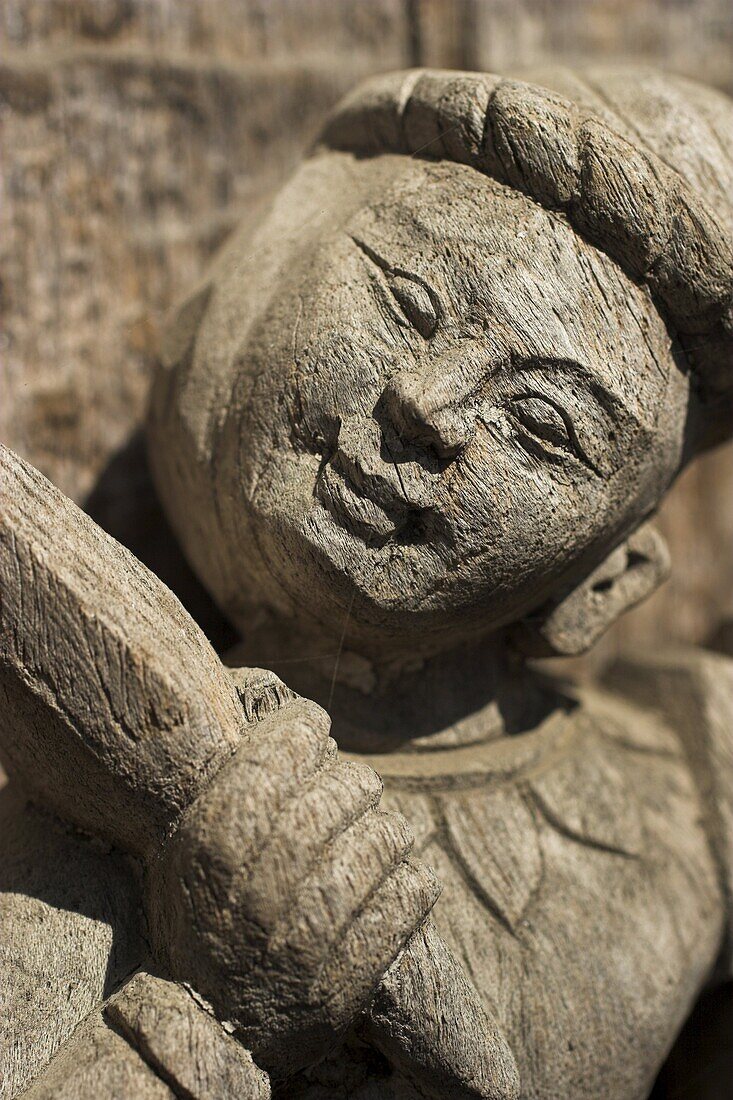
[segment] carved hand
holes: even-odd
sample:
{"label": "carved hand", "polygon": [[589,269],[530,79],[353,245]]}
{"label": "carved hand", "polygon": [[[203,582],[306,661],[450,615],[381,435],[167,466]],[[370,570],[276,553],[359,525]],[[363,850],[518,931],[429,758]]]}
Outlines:
{"label": "carved hand", "polygon": [[436,900],[440,888],[427,868],[407,860],[413,837],[404,818],[377,810],[382,785],[371,768],[338,760],[327,717],[316,705],[297,698],[262,722],[187,812],[175,835],[151,864],[146,903],[156,948],[174,974],[186,978],[211,1001],[220,1016],[230,1020],[262,1066],[283,1076],[308,1064],[339,1035],[367,1001],[377,983]]}
{"label": "carved hand", "polygon": [[516,1094],[516,1069],[502,1036],[489,1025],[470,987],[437,934],[422,924],[439,891],[430,870],[407,859],[412,837],[402,817],[377,810],[382,785],[370,768],[339,761],[325,712],[302,699],[292,699],[257,723],[249,722],[232,679],[169,589],[31,468],[1,448],[0,467],[9,490],[0,521],[0,576],[2,580],[0,686],[4,698],[0,742],[9,769],[38,800],[85,831],[99,834],[138,857],[145,867],[145,900],[154,951],[175,978],[190,982],[277,1078],[316,1060],[365,1009],[363,1027],[375,1044],[426,1092],[445,1097],[507,1097]]}
{"label": "carved hand", "polygon": [[[368,766],[338,760],[327,715],[316,705],[297,698],[263,721],[185,816],[183,823],[149,873],[147,909],[157,950],[173,974],[190,980],[236,1028],[240,1038],[277,1080],[313,1062],[336,1041],[368,1003],[364,1034],[431,1095],[456,1098],[512,1095],[513,1060],[497,1029],[492,1029],[462,973],[433,929],[421,926],[440,889],[428,868],[407,858],[413,837],[402,815],[378,811],[382,782]],[[442,1016],[455,1023],[446,1028]]]}

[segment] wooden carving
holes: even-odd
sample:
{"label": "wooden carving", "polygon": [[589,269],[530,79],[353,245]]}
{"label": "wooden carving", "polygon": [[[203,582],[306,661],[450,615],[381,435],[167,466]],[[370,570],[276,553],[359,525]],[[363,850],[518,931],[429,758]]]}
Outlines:
{"label": "wooden carving", "polygon": [[[2,905],[9,934],[2,1096],[354,1097],[363,1100],[643,1098],[702,987],[730,976],[733,873],[733,663],[698,650],[631,658],[582,691],[536,670],[528,658],[578,654],[666,578],[670,557],[649,519],[685,463],[732,432],[733,401],[733,107],[722,94],[654,72],[543,73],[534,84],[483,74],[419,71],[382,76],[360,87],[336,109],[318,142],[254,234],[235,235],[169,326],[151,402],[148,446],[161,500],[189,560],[243,639],[223,663],[167,588],[20,458],[2,451],[0,748],[12,781],[1,797],[9,838]],[[73,973],[74,996],[60,997],[63,975]]]}

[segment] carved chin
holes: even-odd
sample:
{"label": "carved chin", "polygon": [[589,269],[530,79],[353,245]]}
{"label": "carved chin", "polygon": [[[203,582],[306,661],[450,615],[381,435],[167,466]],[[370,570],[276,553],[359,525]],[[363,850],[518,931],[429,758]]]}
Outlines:
{"label": "carved chin", "polygon": [[347,609],[350,620],[369,629],[384,628],[402,633],[422,623],[426,626],[436,616],[444,627],[452,609],[452,596],[445,584],[451,567],[445,549],[424,533],[415,536],[408,524],[375,537],[371,510],[359,515],[357,520],[337,518],[325,507],[317,505],[302,526],[304,581],[300,588],[300,603],[313,603],[322,619],[325,607],[331,607],[330,616],[339,628]]}

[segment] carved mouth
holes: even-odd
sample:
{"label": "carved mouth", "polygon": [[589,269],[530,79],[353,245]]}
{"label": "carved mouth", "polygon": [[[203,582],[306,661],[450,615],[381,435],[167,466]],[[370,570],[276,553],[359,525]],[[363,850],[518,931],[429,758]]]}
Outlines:
{"label": "carved mouth", "polygon": [[395,536],[407,517],[408,507],[386,507],[354,489],[343,475],[332,467],[329,462],[323,469],[316,484],[316,496],[338,523],[370,544],[377,546],[382,545]]}
{"label": "carved mouth", "polygon": [[346,476],[329,463],[322,470],[315,487],[315,495],[339,525],[361,539],[370,547],[378,548],[389,543],[400,545],[414,545],[437,539],[448,543],[452,541],[447,525],[433,508],[419,507],[402,498],[386,500],[386,493],[380,492],[380,501],[355,489]]}
{"label": "carved mouth", "polygon": [[377,548],[389,543],[414,544],[428,540],[428,520],[432,515],[432,509],[420,508],[401,498],[387,500],[385,493],[380,493],[380,502],[355,489],[347,477],[328,463],[322,471],[315,486],[315,495],[340,526],[362,539],[370,546]]}

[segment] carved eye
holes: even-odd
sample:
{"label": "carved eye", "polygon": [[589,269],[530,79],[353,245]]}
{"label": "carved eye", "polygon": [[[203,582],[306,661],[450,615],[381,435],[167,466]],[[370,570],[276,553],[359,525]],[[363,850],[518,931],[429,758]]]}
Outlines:
{"label": "carved eye", "polygon": [[535,396],[515,398],[512,404],[512,411],[523,427],[540,441],[549,443],[558,448],[576,451],[574,434],[566,418],[556,406],[545,399]]}
{"label": "carved eye", "polygon": [[438,315],[430,295],[424,285],[411,279],[401,276],[395,276],[390,279],[390,288],[395,299],[405,317],[414,328],[426,339],[432,336],[437,325]]}
{"label": "carved eye", "polygon": [[551,401],[535,394],[514,398],[511,402],[510,411],[518,423],[520,440],[526,448],[534,452],[540,451],[547,459],[561,461],[564,456],[571,455],[577,459],[596,475],[602,476],[600,469],[590,458],[580,441],[568,414]]}

